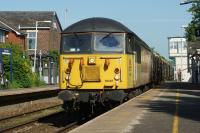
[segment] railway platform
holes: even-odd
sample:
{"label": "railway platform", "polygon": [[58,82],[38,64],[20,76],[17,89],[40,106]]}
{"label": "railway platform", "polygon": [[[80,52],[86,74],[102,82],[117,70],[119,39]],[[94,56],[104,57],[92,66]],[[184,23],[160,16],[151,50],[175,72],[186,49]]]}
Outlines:
{"label": "railway platform", "polygon": [[16,104],[24,102],[26,102],[40,99],[52,97],[57,97],[58,93],[60,90],[58,86],[59,85],[48,85],[44,87],[42,87],[26,88],[18,89],[0,90],[0,107],[2,106]]}
{"label": "railway platform", "polygon": [[47,108],[53,106],[59,105],[62,104],[62,101],[57,98],[59,97],[57,97],[59,90],[60,92],[58,85],[46,85],[48,86],[40,87],[28,88],[4,90],[0,90],[0,120],[5,118],[10,117],[21,114],[25,114],[25,113],[43,109],[43,108]]}
{"label": "railway platform", "polygon": [[141,95],[136,97],[106,113],[86,123],[75,129],[70,131],[70,133],[131,133],[147,133],[145,132],[152,133],[200,133],[200,86],[194,85],[187,83],[164,83],[161,87],[152,89],[146,92]]}
{"label": "railway platform", "polygon": [[58,85],[46,85],[48,86],[40,87],[27,88],[15,89],[9,89],[5,90],[7,89],[3,90],[0,90],[0,97],[4,96],[13,95],[25,94],[29,93],[42,92],[52,90],[58,90],[59,86],[58,88]]}

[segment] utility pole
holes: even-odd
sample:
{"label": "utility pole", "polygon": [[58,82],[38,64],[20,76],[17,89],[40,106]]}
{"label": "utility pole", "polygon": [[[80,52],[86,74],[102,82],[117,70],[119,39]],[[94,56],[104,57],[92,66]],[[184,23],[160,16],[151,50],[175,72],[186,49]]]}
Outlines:
{"label": "utility pole", "polygon": [[39,72],[40,79],[42,79],[42,54],[41,49],[39,53],[40,59]]}

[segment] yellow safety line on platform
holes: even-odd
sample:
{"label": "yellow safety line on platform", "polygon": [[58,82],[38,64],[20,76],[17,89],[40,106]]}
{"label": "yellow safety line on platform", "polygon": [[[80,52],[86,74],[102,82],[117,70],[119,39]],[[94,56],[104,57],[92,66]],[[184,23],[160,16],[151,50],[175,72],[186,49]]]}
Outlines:
{"label": "yellow safety line on platform", "polygon": [[178,90],[177,88],[176,97],[176,104],[174,117],[173,122],[173,126],[172,133],[178,133],[179,129],[178,131],[179,124],[178,113],[179,108],[178,110],[179,98],[180,95]]}

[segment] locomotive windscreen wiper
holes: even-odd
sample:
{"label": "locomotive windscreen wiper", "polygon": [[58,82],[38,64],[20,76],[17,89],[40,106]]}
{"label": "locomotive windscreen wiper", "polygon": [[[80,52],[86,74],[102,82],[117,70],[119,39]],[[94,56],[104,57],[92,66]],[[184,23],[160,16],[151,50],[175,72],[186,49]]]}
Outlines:
{"label": "locomotive windscreen wiper", "polygon": [[76,34],[78,33],[73,33],[73,35],[77,38],[81,45],[82,43],[83,45],[83,42],[81,38]]}
{"label": "locomotive windscreen wiper", "polygon": [[108,34],[103,37],[100,41],[106,39],[104,38],[108,38],[112,33],[112,32]]}
{"label": "locomotive windscreen wiper", "polygon": [[112,32],[108,34],[101,39],[100,39],[99,43],[100,41],[104,46],[109,47],[115,47],[119,45],[119,43],[115,36],[111,36],[112,34]]}

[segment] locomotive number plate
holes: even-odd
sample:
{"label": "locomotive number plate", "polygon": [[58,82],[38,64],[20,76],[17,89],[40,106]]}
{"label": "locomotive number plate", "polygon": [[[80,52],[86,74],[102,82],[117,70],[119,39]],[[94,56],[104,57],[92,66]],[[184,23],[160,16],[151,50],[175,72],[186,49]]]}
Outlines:
{"label": "locomotive number plate", "polygon": [[83,81],[94,82],[99,82],[100,80],[100,67],[98,66],[84,66],[82,70],[82,75],[83,73],[82,78]]}

